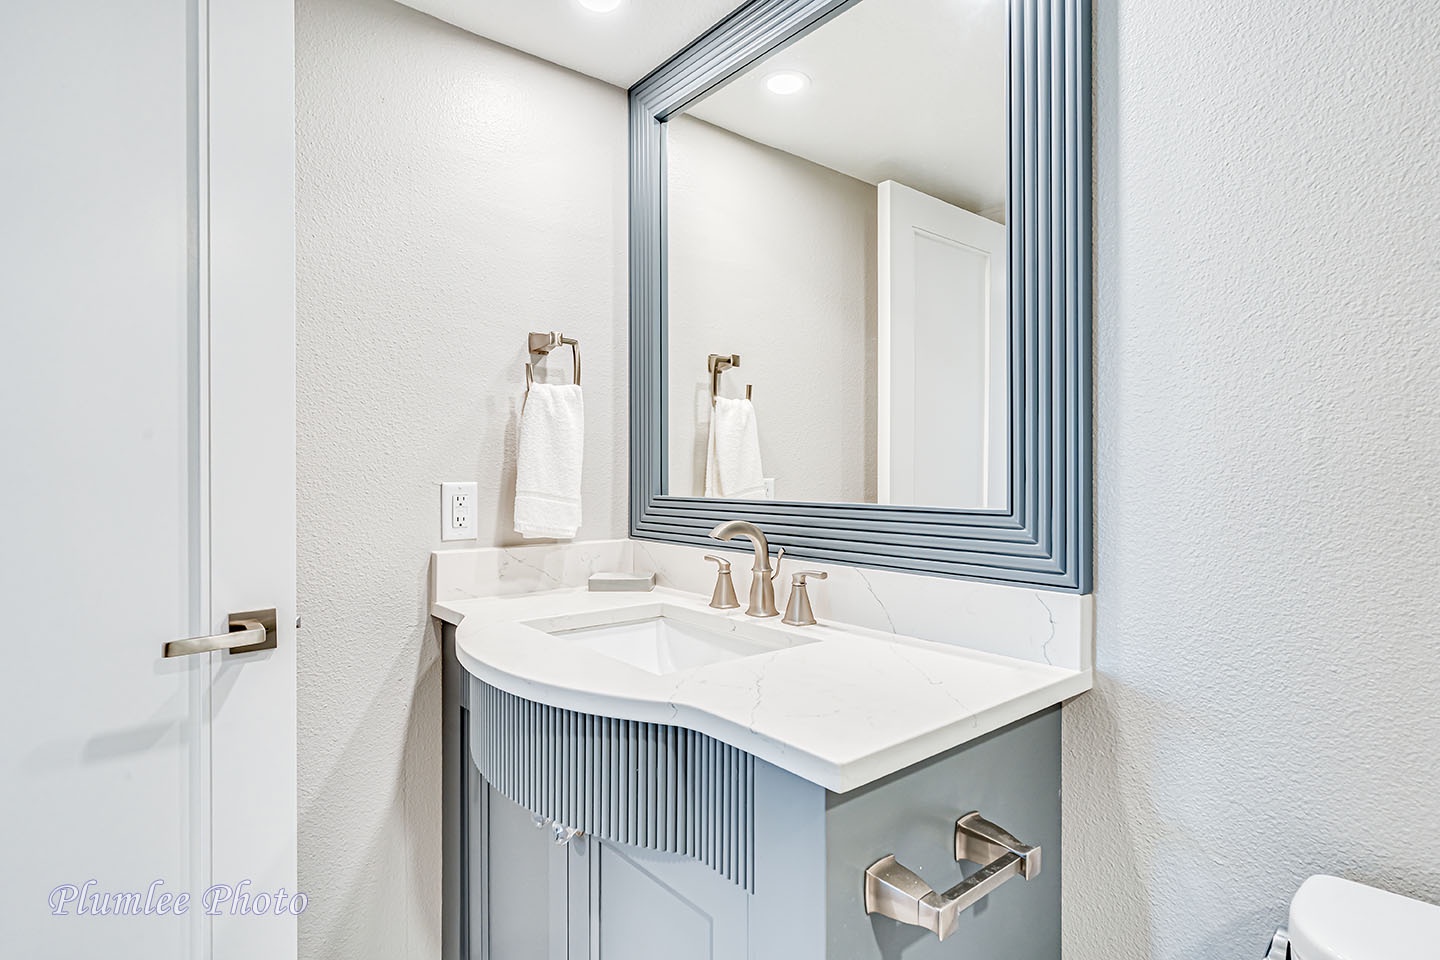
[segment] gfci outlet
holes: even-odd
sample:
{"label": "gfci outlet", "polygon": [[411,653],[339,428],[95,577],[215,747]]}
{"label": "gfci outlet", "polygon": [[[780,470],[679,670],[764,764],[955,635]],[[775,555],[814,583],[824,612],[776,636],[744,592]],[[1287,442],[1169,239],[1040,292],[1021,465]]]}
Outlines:
{"label": "gfci outlet", "polygon": [[477,491],[477,482],[446,482],[442,484],[442,540],[477,540],[475,515]]}

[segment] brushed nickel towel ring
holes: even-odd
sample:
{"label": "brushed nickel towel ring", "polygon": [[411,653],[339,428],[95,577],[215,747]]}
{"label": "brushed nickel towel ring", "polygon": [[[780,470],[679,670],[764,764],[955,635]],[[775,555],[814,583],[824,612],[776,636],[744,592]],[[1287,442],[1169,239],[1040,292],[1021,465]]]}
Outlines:
{"label": "brushed nickel towel ring", "polygon": [[[720,375],[725,370],[738,367],[741,360],[740,356],[735,354],[728,355],[710,354],[707,361],[707,367],[710,377],[710,399],[713,406],[718,396]],[[745,390],[745,399],[750,400],[752,396],[753,385],[747,384]]]}
{"label": "brushed nickel towel ring", "polygon": [[[578,386],[581,381],[581,358],[577,339],[566,337],[559,332],[542,333],[530,332],[528,339],[528,347],[531,354],[547,355],[559,346],[570,346],[573,353],[574,384]],[[534,382],[533,365],[530,361],[525,364],[526,388],[527,394]]]}

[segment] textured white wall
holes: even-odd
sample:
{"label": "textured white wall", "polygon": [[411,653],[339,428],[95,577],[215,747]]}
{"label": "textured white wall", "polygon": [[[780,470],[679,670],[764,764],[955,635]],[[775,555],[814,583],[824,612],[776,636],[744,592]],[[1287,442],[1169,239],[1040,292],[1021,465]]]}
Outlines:
{"label": "textured white wall", "polygon": [[742,396],[745,383],[753,383],[764,474],[775,478],[778,499],[874,502],[876,494],[876,187],[683,115],[667,130],[669,273],[669,492],[676,495],[703,495],[705,450],[709,422],[707,357],[711,353],[740,354],[742,366],[721,376],[725,395]]}
{"label": "textured white wall", "polygon": [[[299,636],[300,881],[311,902],[301,921],[301,956],[311,960],[431,960],[439,954],[440,824],[439,665],[425,605],[427,554],[439,544],[439,481],[478,479],[480,545],[510,544],[515,431],[527,331],[561,329],[582,340],[588,429],[583,538],[623,536],[626,438],[625,101],[623,92],[476,38],[386,0],[300,0],[297,4],[299,605],[305,622]],[[568,352],[553,372],[568,377]]]}
{"label": "textured white wall", "polygon": [[1440,567],[1440,167],[1440,20],[1433,3],[1211,1],[1196,5],[1123,0],[1096,4],[1097,270],[1096,332],[1098,689],[1065,708],[1065,941],[1072,960],[1257,957],[1304,876],[1326,870],[1440,902],[1440,630],[1435,613]]}

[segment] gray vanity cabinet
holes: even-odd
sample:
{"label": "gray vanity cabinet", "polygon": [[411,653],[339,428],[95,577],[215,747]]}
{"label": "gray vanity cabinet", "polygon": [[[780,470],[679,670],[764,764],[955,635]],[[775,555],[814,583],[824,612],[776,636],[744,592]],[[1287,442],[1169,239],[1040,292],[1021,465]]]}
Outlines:
{"label": "gray vanity cabinet", "polygon": [[657,956],[721,960],[744,960],[748,955],[747,920],[747,893],[697,861],[620,844],[595,841],[576,851],[575,858],[589,873],[590,952],[580,957],[619,960]]}
{"label": "gray vanity cabinet", "polygon": [[749,894],[707,866],[686,857],[582,837],[557,846],[550,831],[536,828],[532,814],[495,792],[476,776],[471,781],[470,917],[467,960],[526,958],[553,960],[640,960],[645,958],[747,960]]}
{"label": "gray vanity cabinet", "polygon": [[[485,780],[474,761],[473,739],[486,735],[476,716],[462,706],[446,724],[455,748],[446,758],[464,771],[450,780],[459,813],[447,834],[447,862],[453,865],[446,901],[455,923],[447,940],[447,960],[938,960],[1059,960],[1059,707],[1046,711],[858,789],[839,795],[754,758],[750,820],[754,864],[732,875],[695,857],[587,835],[556,844],[553,826],[536,824],[537,813],[507,798]],[[1043,869],[1033,880],[1011,879],[962,915],[956,931],[943,943],[928,931],[864,912],[864,871],[889,853],[942,892],[979,869],[953,859],[955,819],[976,809],[1027,843],[1043,847]]]}

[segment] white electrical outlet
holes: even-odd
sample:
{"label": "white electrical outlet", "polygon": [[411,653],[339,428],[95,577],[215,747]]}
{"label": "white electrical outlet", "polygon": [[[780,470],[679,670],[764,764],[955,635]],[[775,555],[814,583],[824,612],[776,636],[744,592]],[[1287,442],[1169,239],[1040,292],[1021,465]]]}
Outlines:
{"label": "white electrical outlet", "polygon": [[477,507],[477,482],[447,482],[441,484],[442,490],[442,540],[477,540],[475,511]]}

